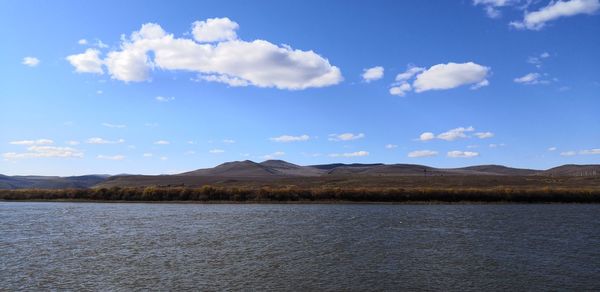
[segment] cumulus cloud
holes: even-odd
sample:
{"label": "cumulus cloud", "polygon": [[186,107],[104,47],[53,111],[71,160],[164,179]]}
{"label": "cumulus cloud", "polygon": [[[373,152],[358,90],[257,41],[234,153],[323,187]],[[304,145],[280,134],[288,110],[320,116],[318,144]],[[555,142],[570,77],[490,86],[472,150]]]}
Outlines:
{"label": "cumulus cloud", "polygon": [[111,128],[124,128],[127,126],[122,124],[116,124],[108,123],[104,122],[106,123],[102,123],[102,127],[103,126]]}
{"label": "cumulus cloud", "polygon": [[159,145],[169,145],[170,143],[169,141],[165,140],[160,140],[156,141],[152,144]]}
{"label": "cumulus cloud", "polygon": [[204,42],[211,42],[228,41],[237,39],[236,30],[240,27],[237,23],[230,20],[230,19],[226,17],[224,18],[210,18],[205,21],[197,21],[192,24],[192,34],[195,40],[201,43]]}
{"label": "cumulus cloud", "polygon": [[435,138],[435,135],[431,132],[424,132],[419,136],[419,140],[422,141],[427,141],[431,140]]}
{"label": "cumulus cloud", "polygon": [[540,30],[545,26],[547,22],[560,18],[573,16],[581,14],[587,14],[589,15],[594,13],[600,9],[600,0],[571,0],[569,1],[552,1],[546,6],[536,11],[530,12],[526,12],[522,21],[511,22],[510,25],[515,28],[519,29]]}
{"label": "cumulus cloud", "polygon": [[263,156],[262,158],[267,160],[271,159],[275,159],[277,158],[285,155],[285,152],[279,151],[269,154]]}
{"label": "cumulus cloud", "polygon": [[366,69],[363,70],[363,74],[361,75],[364,81],[368,83],[369,82],[381,79],[384,75],[384,68],[381,66],[378,66]]}
{"label": "cumulus cloud", "polygon": [[71,55],[66,57],[66,58],[75,69],[76,72],[81,73],[90,73],[103,74],[104,72],[103,67],[102,69],[103,62],[100,57],[100,50],[89,48],[84,53]]}
{"label": "cumulus cloud", "polygon": [[[391,86],[389,91],[391,95],[404,96],[407,92],[414,91],[419,93],[431,90],[445,90],[467,85],[471,85],[471,89],[477,89],[489,85],[487,78],[490,72],[490,68],[472,62],[462,63],[455,63],[451,62],[446,64],[439,64],[432,66],[428,69],[417,67],[410,67],[404,72],[397,75],[395,81]],[[409,81],[414,78],[412,85]]]}
{"label": "cumulus cloud", "polygon": [[404,82],[399,84],[393,85],[389,90],[390,95],[405,96],[407,92],[409,92],[412,88],[410,84],[406,82]]}
{"label": "cumulus cloud", "polygon": [[53,140],[47,139],[38,139],[36,140],[25,140],[13,141],[9,142],[10,144],[17,145],[44,145],[53,144],[54,142]]}
{"label": "cumulus cloud", "polygon": [[475,136],[481,139],[491,138],[494,137],[494,133],[490,132],[476,132],[478,133],[474,133],[474,137]]}
{"label": "cumulus cloud", "polygon": [[487,78],[490,68],[472,62],[462,63],[451,63],[434,65],[427,70],[417,75],[413,85],[414,89],[416,93],[432,90],[442,90],[455,88],[460,86],[472,84],[479,87],[489,84],[486,78]]}
{"label": "cumulus cloud", "polygon": [[544,58],[545,59],[550,57],[550,55],[548,52],[544,52],[537,56],[534,56],[528,57],[527,62],[534,65],[538,68],[541,68]]}
{"label": "cumulus cloud", "polygon": [[209,153],[214,154],[220,154],[225,152],[225,150],[219,149],[212,149],[208,151]]}
{"label": "cumulus cloud", "polygon": [[362,133],[357,134],[351,133],[344,133],[342,134],[330,134],[328,140],[331,141],[348,141],[360,139],[365,137],[366,136]]}
{"label": "cumulus cloud", "polygon": [[281,89],[296,90],[334,85],[343,80],[339,67],[331,66],[330,62],[313,51],[305,51],[294,49],[286,45],[279,46],[264,40],[245,41],[238,38],[234,31],[238,28],[238,24],[226,18],[214,18],[204,21],[194,22],[192,29],[193,39],[176,37],[164,31],[160,25],[148,22],[128,37],[123,37],[120,49],[109,52],[103,62],[112,78],[126,82],[137,82],[149,80],[152,70],[176,70],[200,73],[202,80],[220,82],[235,86],[252,85],[259,87],[273,87]]}
{"label": "cumulus cloud", "polygon": [[557,147],[550,147],[546,150],[551,151],[556,151],[557,149]]}
{"label": "cumulus cloud", "polygon": [[430,157],[439,155],[437,151],[427,150],[418,150],[416,151],[409,152],[407,156],[411,158]]}
{"label": "cumulus cloud", "polygon": [[29,57],[24,57],[22,61],[22,64],[30,67],[36,67],[40,62],[40,61],[38,58],[34,57],[27,56]]}
{"label": "cumulus cloud", "polygon": [[78,39],[78,44],[81,45],[87,45],[88,43],[89,42],[85,39],[80,39],[79,41]]}
{"label": "cumulus cloud", "polygon": [[99,137],[94,137],[86,140],[86,143],[91,144],[117,144],[124,143],[125,141],[124,139],[112,140],[114,141],[104,139]]}
{"label": "cumulus cloud", "polygon": [[333,157],[347,157],[345,158],[354,157],[361,157],[368,156],[369,154],[369,152],[365,151],[355,151],[357,152],[343,153],[333,153],[328,156]]}
{"label": "cumulus cloud", "polygon": [[298,136],[284,135],[277,137],[273,137],[268,140],[270,140],[275,142],[286,143],[290,142],[307,141],[310,139],[310,136],[309,136],[305,134]]}
{"label": "cumulus cloud", "polygon": [[32,145],[27,148],[27,152],[23,152],[19,153],[15,152],[8,152],[3,154],[4,159],[9,160],[17,159],[38,158],[79,158],[83,157],[83,153],[79,150],[69,147],[44,146],[36,145]]}
{"label": "cumulus cloud", "polygon": [[394,149],[398,147],[398,145],[392,144],[389,144],[385,145],[385,148],[388,149]]}
{"label": "cumulus cloud", "polygon": [[454,150],[456,151],[451,151],[447,152],[447,156],[453,158],[470,158],[479,156],[479,154],[478,152],[466,151],[462,151]]}
{"label": "cumulus cloud", "polygon": [[113,156],[107,155],[99,155],[98,154],[97,159],[110,160],[116,160],[114,161],[124,160],[125,158],[125,156],[121,155],[111,155]]}
{"label": "cumulus cloud", "polygon": [[466,138],[468,137],[466,133],[476,130],[471,126],[467,128],[461,127],[449,130],[449,131],[437,135],[437,138],[440,139],[448,141],[453,141],[462,138]]}

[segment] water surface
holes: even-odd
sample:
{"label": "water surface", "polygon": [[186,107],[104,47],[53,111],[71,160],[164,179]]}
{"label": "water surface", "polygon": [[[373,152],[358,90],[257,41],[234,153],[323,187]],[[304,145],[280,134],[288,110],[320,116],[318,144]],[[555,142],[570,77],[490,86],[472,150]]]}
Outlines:
{"label": "water surface", "polygon": [[269,205],[242,205],[83,203],[5,203],[0,203],[0,290],[128,290],[135,289],[168,290],[194,289],[205,290],[351,290],[358,291],[413,289],[428,290],[600,290],[600,205]]}

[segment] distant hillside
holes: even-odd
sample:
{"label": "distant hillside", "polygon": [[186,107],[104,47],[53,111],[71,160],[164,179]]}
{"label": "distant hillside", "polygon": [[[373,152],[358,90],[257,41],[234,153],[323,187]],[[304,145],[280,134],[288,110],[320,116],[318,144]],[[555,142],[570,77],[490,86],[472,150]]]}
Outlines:
{"label": "distant hillside", "polygon": [[54,189],[75,188],[88,188],[102,182],[107,179],[107,176],[101,175],[90,175],[66,177],[48,176],[10,176],[0,175],[0,189],[11,189],[34,188]]}
{"label": "distant hillside", "polygon": [[[575,182],[596,185],[600,184],[600,165],[565,165],[543,171],[538,170],[514,168],[498,165],[482,165],[457,168],[436,168],[424,165],[408,164],[344,164],[340,163],[319,165],[301,166],[281,160],[269,160],[259,163],[247,160],[224,163],[213,168],[200,169],[175,175],[121,175],[108,177],[97,175],[66,177],[24,176],[0,176],[0,189],[43,188],[55,189],[60,188],[121,187],[135,187],[158,186],[162,187],[215,185],[236,187],[243,186],[265,187],[277,185],[321,187],[319,186],[338,187],[348,186],[359,187],[375,187],[456,186],[475,186],[479,187],[492,186],[555,184],[569,186]],[[583,180],[573,180],[574,176]]]}
{"label": "distant hillside", "polygon": [[565,165],[553,168],[539,173],[540,175],[549,176],[575,176],[579,177],[596,176],[600,176],[600,165],[576,165],[568,164],[570,165]]}

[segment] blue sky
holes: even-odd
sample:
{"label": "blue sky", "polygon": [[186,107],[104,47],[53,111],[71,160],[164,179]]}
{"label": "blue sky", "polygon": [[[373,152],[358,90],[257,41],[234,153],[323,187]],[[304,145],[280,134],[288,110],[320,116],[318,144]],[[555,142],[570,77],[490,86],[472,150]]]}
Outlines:
{"label": "blue sky", "polygon": [[473,1],[252,1],[143,1],[1,1],[0,6],[0,32],[3,37],[0,74],[0,174],[73,175],[95,173],[173,173],[214,166],[226,161],[250,159],[257,162],[274,157],[302,165],[341,162],[415,163],[441,167],[493,164],[542,169],[569,163],[600,164],[600,4],[598,0],[546,1],[477,0]]}

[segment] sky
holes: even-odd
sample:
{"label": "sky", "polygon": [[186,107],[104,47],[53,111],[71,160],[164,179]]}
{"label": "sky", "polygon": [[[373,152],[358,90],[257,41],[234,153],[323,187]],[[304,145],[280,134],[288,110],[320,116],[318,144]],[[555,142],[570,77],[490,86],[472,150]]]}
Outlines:
{"label": "sky", "polygon": [[226,161],[281,159],[301,165],[333,163],[409,163],[443,167],[495,164],[526,168],[545,169],[565,164],[600,164],[600,0],[342,1],[0,1],[0,33],[3,37],[0,58],[0,171],[1,175],[168,174],[215,166]]}

